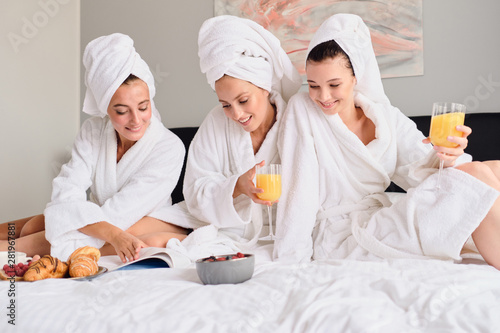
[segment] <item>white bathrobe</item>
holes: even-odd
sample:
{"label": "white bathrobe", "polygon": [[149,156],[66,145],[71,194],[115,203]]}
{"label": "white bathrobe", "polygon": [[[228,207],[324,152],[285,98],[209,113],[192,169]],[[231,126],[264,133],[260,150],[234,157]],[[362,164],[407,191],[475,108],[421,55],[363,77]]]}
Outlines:
{"label": "white bathrobe", "polygon": [[233,199],[232,195],[238,178],[258,163],[265,160],[265,164],[280,163],[277,147],[277,140],[278,130],[286,104],[279,94],[271,93],[270,101],[276,105],[277,113],[277,120],[268,133],[258,152],[254,155],[250,133],[246,132],[243,128],[225,115],[221,105],[217,106],[209,113],[196,134],[190,146],[187,162],[183,191],[186,203],[190,213],[195,217],[218,228],[220,232],[226,233],[243,246],[250,246],[255,243],[261,234],[267,235],[268,228],[263,229],[263,225],[268,225],[266,207],[255,203],[245,195],[241,195]]}
{"label": "white bathrobe", "polygon": [[[447,167],[442,174],[440,191],[436,189],[438,159],[434,150],[421,142],[424,137],[412,121],[391,105],[372,102],[360,93],[355,93],[355,104],[361,107],[367,116],[376,126],[376,139],[365,146],[344,124],[338,115],[325,115],[306,93],[300,93],[291,98],[283,120],[278,145],[283,166],[282,175],[283,192],[278,206],[277,237],[275,244],[274,256],[278,260],[295,262],[329,258],[374,260],[388,258],[432,258],[460,260],[460,252],[465,242],[487,213],[498,195],[497,191],[464,172]],[[392,204],[384,191],[392,181],[407,191],[402,199]]]}
{"label": "white bathrobe", "polygon": [[[53,181],[52,199],[44,211],[46,223],[46,238],[51,244],[51,254],[65,260],[76,248],[87,245],[101,248],[104,241],[86,235],[77,230],[84,226],[105,220],[125,231],[143,217],[172,205],[170,195],[177,183],[182,167],[185,151],[182,141],[164,126],[158,118],[152,117],[151,122],[143,137],[134,144],[117,163],[117,144],[116,133],[107,115],[105,118],[93,117],[85,121],[74,143],[71,160],[63,166],[60,173]],[[90,188],[90,200],[88,200],[86,191]]]}

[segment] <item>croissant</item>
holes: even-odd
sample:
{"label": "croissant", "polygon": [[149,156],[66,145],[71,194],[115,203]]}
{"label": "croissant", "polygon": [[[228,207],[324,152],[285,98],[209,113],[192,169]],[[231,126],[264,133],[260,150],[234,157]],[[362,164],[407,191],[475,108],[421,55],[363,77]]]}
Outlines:
{"label": "croissant", "polygon": [[46,255],[41,258],[31,265],[24,275],[24,281],[35,281],[50,278],[62,278],[67,274],[69,267],[67,263],[61,261],[57,258],[53,257],[49,255]]}
{"label": "croissant", "polygon": [[71,277],[83,277],[92,275],[96,274],[98,270],[98,266],[97,261],[95,261],[93,256],[89,255],[81,254],[72,259],[70,266],[69,273]]}
{"label": "croissant", "polygon": [[82,254],[93,256],[95,261],[99,260],[101,255],[99,250],[97,248],[89,246],[85,246],[79,248],[73,252],[70,256],[67,263],[71,265],[71,262],[78,256]]}
{"label": "croissant", "polygon": [[96,247],[85,246],[74,251],[68,260],[69,264],[69,273],[71,277],[83,277],[93,275],[98,272],[98,261],[100,257],[100,252]]}

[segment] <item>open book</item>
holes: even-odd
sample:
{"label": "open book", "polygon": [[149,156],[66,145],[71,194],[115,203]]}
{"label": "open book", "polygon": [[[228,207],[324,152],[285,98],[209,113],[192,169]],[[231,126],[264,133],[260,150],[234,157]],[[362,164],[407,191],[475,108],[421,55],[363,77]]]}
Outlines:
{"label": "open book", "polygon": [[142,248],[139,253],[139,258],[136,260],[123,263],[118,255],[110,256],[105,256],[101,257],[98,263],[101,266],[106,267],[110,271],[116,270],[130,265],[129,269],[153,268],[166,267],[184,268],[191,265],[191,260],[186,256],[174,250],[165,248],[153,247],[148,247],[146,248]]}

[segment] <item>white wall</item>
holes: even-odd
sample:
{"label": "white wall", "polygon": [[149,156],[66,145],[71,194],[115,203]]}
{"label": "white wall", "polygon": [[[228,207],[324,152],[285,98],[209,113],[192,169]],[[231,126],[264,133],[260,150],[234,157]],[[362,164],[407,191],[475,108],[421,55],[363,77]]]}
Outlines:
{"label": "white wall", "polygon": [[[384,79],[386,92],[394,105],[398,107],[407,115],[426,115],[431,113],[431,106],[434,101],[453,101],[467,103],[471,112],[487,112],[500,111],[500,21],[497,16],[500,11],[500,0],[423,0],[424,76]],[[197,50],[197,32],[204,20],[213,16],[213,0],[162,1],[158,0],[136,1],[108,0],[82,0],[82,50],[90,40],[99,36],[119,31],[130,35],[136,41],[136,48],[157,75],[161,75],[155,100],[167,127],[198,126],[212,106],[218,101],[200,71]]]}
{"label": "white wall", "polygon": [[22,1],[0,0],[0,67],[1,71],[0,90],[0,113],[1,117],[0,146],[0,222],[42,213],[51,193],[51,181],[58,173],[62,163],[66,162],[71,146],[80,124],[79,114],[80,104],[79,88],[80,20],[80,4],[78,0],[52,0]]}
{"label": "white wall", "polygon": [[500,21],[498,17],[500,10],[500,1],[494,0],[473,1],[469,0],[423,0],[424,76],[389,79],[384,80],[385,89],[393,105],[397,106],[408,115],[430,115],[432,103],[436,101],[451,101],[465,103],[468,108],[468,112],[500,112]]}

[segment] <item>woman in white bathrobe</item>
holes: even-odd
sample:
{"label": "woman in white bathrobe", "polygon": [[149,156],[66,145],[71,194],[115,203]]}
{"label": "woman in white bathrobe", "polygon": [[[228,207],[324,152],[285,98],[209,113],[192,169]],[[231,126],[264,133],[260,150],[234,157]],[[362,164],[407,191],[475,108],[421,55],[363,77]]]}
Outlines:
{"label": "woman in white bathrobe", "polygon": [[[314,36],[309,47],[306,68],[309,93],[299,93],[291,98],[282,125],[278,144],[282,160],[283,193],[278,208],[278,227],[274,256],[279,260],[296,262],[327,258],[373,260],[397,258],[436,258],[446,260],[460,260],[465,243],[476,246],[483,258],[490,264],[500,269],[500,203],[498,198],[500,169],[499,162],[475,162],[459,164],[471,130],[466,126],[457,127],[463,133],[463,137],[450,137],[449,141],[456,143],[458,148],[433,147],[411,120],[390,104],[384,92],[368,29],[357,15],[337,14],[323,23]],[[391,180],[408,192],[393,204],[385,192]],[[447,168],[442,173],[440,190],[436,188],[438,159],[443,159]]]}
{"label": "woman in white bathrobe", "polygon": [[199,53],[201,70],[206,74],[208,82],[215,91],[221,104],[212,109],[201,125],[190,146],[187,162],[183,192],[189,212],[198,219],[217,227],[219,231],[231,237],[237,244],[249,246],[255,244],[260,234],[267,234],[268,229],[263,230],[264,205],[272,204],[257,198],[256,194],[264,191],[255,187],[253,181],[257,165],[280,163],[276,144],[278,129],[286,104],[286,100],[299,89],[301,83],[299,74],[282,48],[278,39],[258,24],[250,20],[229,16],[219,16],[206,20],[199,31]]}
{"label": "woman in white bathrobe", "polygon": [[[154,79],[147,65],[136,52],[130,37],[119,33],[98,38],[89,43],[84,53],[83,61],[86,68],[85,82],[87,87],[83,111],[93,116],[84,122],[74,144],[70,161],[62,167],[60,174],[53,181],[52,199],[45,209],[44,214],[14,222],[17,237],[14,249],[31,254],[48,254],[49,248],[52,255],[65,261],[76,248],[87,245],[100,248],[102,255],[118,254],[123,261],[136,259],[139,249],[148,246],[164,246],[170,238],[183,239],[187,233],[184,229],[151,217],[158,211],[171,205],[170,195],[176,185],[182,167],[185,150],[180,139],[163,126],[153,101],[155,92]],[[90,188],[90,200],[85,192]]]}

